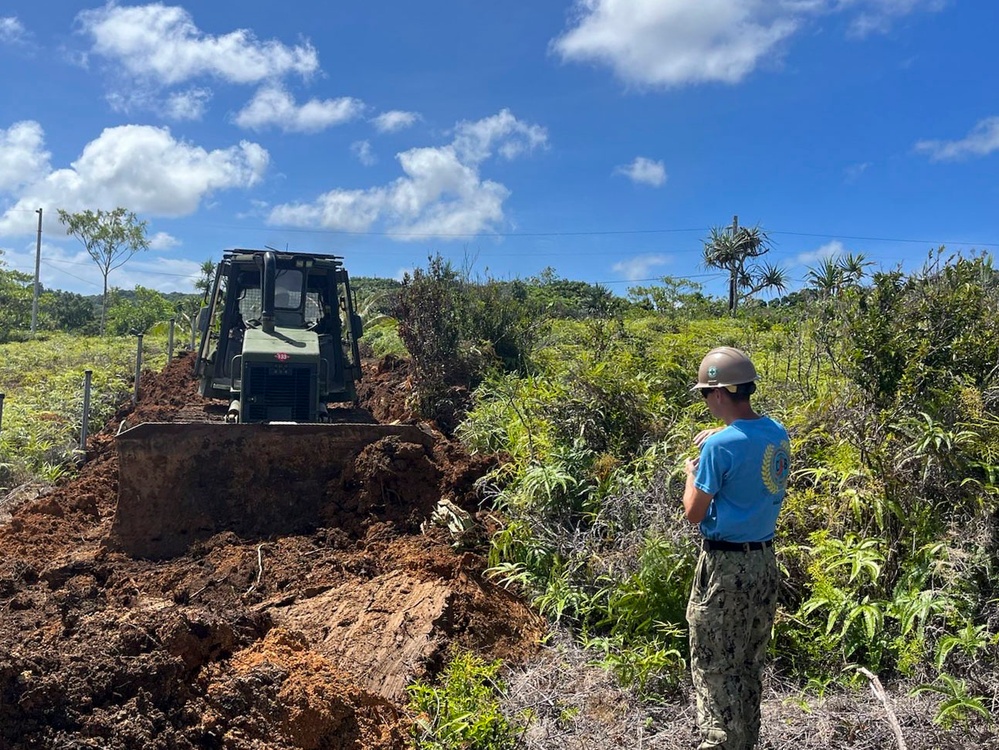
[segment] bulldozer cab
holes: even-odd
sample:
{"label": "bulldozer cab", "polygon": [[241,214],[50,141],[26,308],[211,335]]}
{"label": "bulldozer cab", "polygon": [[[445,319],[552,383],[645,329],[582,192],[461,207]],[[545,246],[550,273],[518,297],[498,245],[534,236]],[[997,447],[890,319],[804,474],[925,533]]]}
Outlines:
{"label": "bulldozer cab", "polygon": [[325,521],[331,486],[341,485],[350,462],[367,446],[387,438],[429,447],[435,440],[416,425],[381,425],[351,409],[334,410],[348,417],[332,419],[327,404],[356,401],[355,384],[361,377],[358,343],[362,323],[355,311],[349,279],[337,256],[284,253],[271,250],[228,250],[219,264],[198,323],[201,334],[195,367],[201,396],[229,401],[225,424],[208,418],[202,421],[141,423],[116,435],[119,468],[118,499],[108,543],[138,556],[165,557],[182,553],[189,544],[224,529],[255,538],[275,533],[303,533]]}
{"label": "bulldozer cab", "polygon": [[338,256],[283,253],[267,250],[237,250],[226,253],[217,270],[208,303],[201,317],[201,339],[196,366],[203,397],[230,399],[232,422],[284,421],[311,422],[324,420],[326,403],[356,400],[355,382],[362,376],[357,341],[361,333],[361,320],[355,312],[348,276]]}

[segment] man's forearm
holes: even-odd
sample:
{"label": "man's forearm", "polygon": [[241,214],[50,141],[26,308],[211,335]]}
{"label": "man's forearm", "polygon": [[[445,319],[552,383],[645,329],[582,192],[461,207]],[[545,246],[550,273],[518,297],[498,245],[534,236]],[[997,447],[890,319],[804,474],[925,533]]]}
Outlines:
{"label": "man's forearm", "polygon": [[685,517],[692,523],[698,524],[704,519],[712,497],[695,486],[695,475],[693,471],[693,466],[687,465],[686,480],[683,498],[683,502]]}

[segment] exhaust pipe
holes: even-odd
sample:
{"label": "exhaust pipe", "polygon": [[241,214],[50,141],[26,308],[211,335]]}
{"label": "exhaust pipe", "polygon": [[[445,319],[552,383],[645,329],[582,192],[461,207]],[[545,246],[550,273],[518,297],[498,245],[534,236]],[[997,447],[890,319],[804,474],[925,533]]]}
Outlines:
{"label": "exhaust pipe", "polygon": [[275,292],[276,274],[276,260],[273,252],[268,250],[263,255],[263,266],[261,276],[261,293],[262,297],[261,326],[264,332],[273,333],[274,327]]}

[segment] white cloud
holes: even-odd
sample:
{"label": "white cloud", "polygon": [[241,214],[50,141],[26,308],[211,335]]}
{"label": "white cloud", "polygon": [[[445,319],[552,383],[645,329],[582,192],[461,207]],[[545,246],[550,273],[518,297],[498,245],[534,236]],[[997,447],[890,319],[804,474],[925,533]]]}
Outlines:
{"label": "white cloud", "polygon": [[645,157],[636,157],[632,164],[616,167],[615,173],[624,175],[636,183],[659,187],[666,183],[667,177],[663,162],[649,159]]}
{"label": "white cloud", "polygon": [[45,219],[53,229],[59,229],[55,214],[56,207],[71,211],[124,206],[140,215],[179,216],[193,213],[205,199],[218,190],[252,187],[263,177],[269,162],[269,153],[257,144],[245,140],[236,146],[210,151],[174,138],[168,129],[148,126],[128,125],[105,129],[99,137],[85,146],[79,158],[68,167],[47,172],[19,190],[18,200],[0,218],[0,236],[21,234],[32,231],[30,211],[39,206],[46,207]]}
{"label": "white cloud", "polygon": [[241,29],[219,36],[206,35],[197,28],[190,13],[181,7],[170,7],[159,3],[125,8],[108,2],[104,7],[81,12],[77,17],[81,30],[93,39],[93,51],[134,76],[163,85],[176,85],[200,76],[212,76],[232,83],[251,84],[292,74],[308,77],[319,69],[318,54],[309,43],[289,47],[277,41],[259,41],[249,30]]}
{"label": "white cloud", "polygon": [[839,0],[840,6],[846,8],[857,7],[859,12],[852,20],[849,29],[851,35],[862,38],[875,33],[887,33],[898,19],[918,11],[934,12],[942,9],[947,5],[947,0]]}
{"label": "white cloud", "polygon": [[847,182],[853,182],[859,179],[866,171],[870,166],[870,162],[864,162],[851,165],[845,168],[844,173]]}
{"label": "white cloud", "polygon": [[371,166],[377,163],[377,158],[372,149],[370,142],[366,140],[361,140],[351,144],[351,152],[357,157],[361,164],[367,166]]}
{"label": "white cloud", "polygon": [[17,44],[23,42],[27,35],[26,31],[23,25],[17,17],[12,16],[8,17],[0,17],[0,43],[8,43]]}
{"label": "white cloud", "polygon": [[178,121],[196,121],[202,119],[213,94],[209,88],[196,87],[164,94],[159,90],[137,85],[122,89],[111,91],[106,95],[106,99],[113,110],[128,115],[141,111],[153,112],[166,119]]}
{"label": "white cloud", "polygon": [[361,190],[332,189],[310,203],[276,205],[269,218],[271,224],[361,232],[369,231],[377,223],[403,238],[434,236],[472,235],[491,230],[504,219],[503,204],[510,193],[506,187],[479,175],[482,163],[495,154],[510,158],[547,144],[547,134],[544,128],[519,121],[506,109],[496,115],[474,122],[462,122],[457,125],[453,142],[443,147],[411,149],[396,155],[404,175],[387,185]]}
{"label": "white cloud", "polygon": [[512,159],[527,151],[547,145],[547,131],[542,127],[521,122],[506,108],[495,115],[474,122],[462,121],[456,126],[453,147],[462,161],[477,163],[489,157],[495,149],[506,159]]}
{"label": "white cloud", "polygon": [[164,232],[158,232],[148,237],[149,247],[153,250],[168,250],[181,244],[179,240],[168,233]]}
{"label": "white cloud", "polygon": [[163,108],[163,115],[172,120],[200,120],[203,116],[213,93],[207,88],[192,88],[187,90],[173,93],[169,95]]}
{"label": "white cloud", "polygon": [[355,118],[363,112],[364,106],[360,100],[348,97],[323,100],[313,99],[301,105],[297,105],[290,93],[278,85],[272,84],[261,88],[247,106],[236,115],[235,122],[241,127],[256,130],[260,130],[273,126],[278,127],[285,132],[315,133],[329,127],[343,123]]}
{"label": "white cloud", "polygon": [[552,41],[552,50],[565,61],[592,63],[609,66],[626,84],[640,87],[669,88],[712,82],[736,84],[763,64],[772,64],[781,58],[784,43],[819,16],[845,12],[853,16],[849,24],[852,35],[859,36],[886,30],[899,18],[918,11],[939,11],[947,0],[697,0],[577,0],[572,25],[563,35]]}
{"label": "white cloud", "polygon": [[999,116],[993,116],[979,121],[964,139],[953,141],[925,140],[917,143],[915,147],[917,152],[928,154],[932,161],[949,161],[978,156],[986,156],[999,149]]}
{"label": "white cloud", "polygon": [[670,262],[669,256],[660,254],[645,254],[615,263],[612,267],[613,271],[622,275],[628,282],[648,278],[653,269],[666,265]]}
{"label": "white cloud", "polygon": [[44,149],[44,134],[41,126],[35,121],[23,121],[14,124],[7,130],[0,129],[0,192],[15,191],[35,181],[50,170],[49,163],[50,153]]}
{"label": "white cloud", "polygon": [[410,127],[419,119],[419,114],[406,111],[392,110],[379,115],[372,120],[377,130],[382,133],[395,132]]}
{"label": "white cloud", "polygon": [[608,65],[627,83],[640,86],[671,87],[707,82],[737,83],[750,74],[765,57],[778,54],[778,45],[799,27],[794,17],[777,13],[782,4],[763,0],[701,0],[695,3],[684,0],[577,0],[577,25],[552,43],[554,50],[566,61],[602,63]]}
{"label": "white cloud", "polygon": [[795,258],[796,263],[800,265],[807,266],[824,261],[824,260],[836,258],[848,253],[843,243],[837,240],[834,240],[812,251],[808,251],[798,254]]}

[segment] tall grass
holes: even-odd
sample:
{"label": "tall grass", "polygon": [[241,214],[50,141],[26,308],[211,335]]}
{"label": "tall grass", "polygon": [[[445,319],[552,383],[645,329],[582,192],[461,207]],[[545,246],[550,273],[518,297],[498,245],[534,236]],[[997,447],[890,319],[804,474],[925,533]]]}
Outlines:
{"label": "tall grass", "polygon": [[[73,468],[82,429],[85,370],[92,370],[89,432],[99,430],[121,402],[129,396],[133,383],[136,353],[136,339],[132,337],[82,337],[65,334],[51,334],[28,341],[0,345],[0,392],[5,394],[0,432],[0,494],[26,482],[54,482]],[[165,348],[159,340],[144,341],[144,368],[160,369],[165,362]]]}

